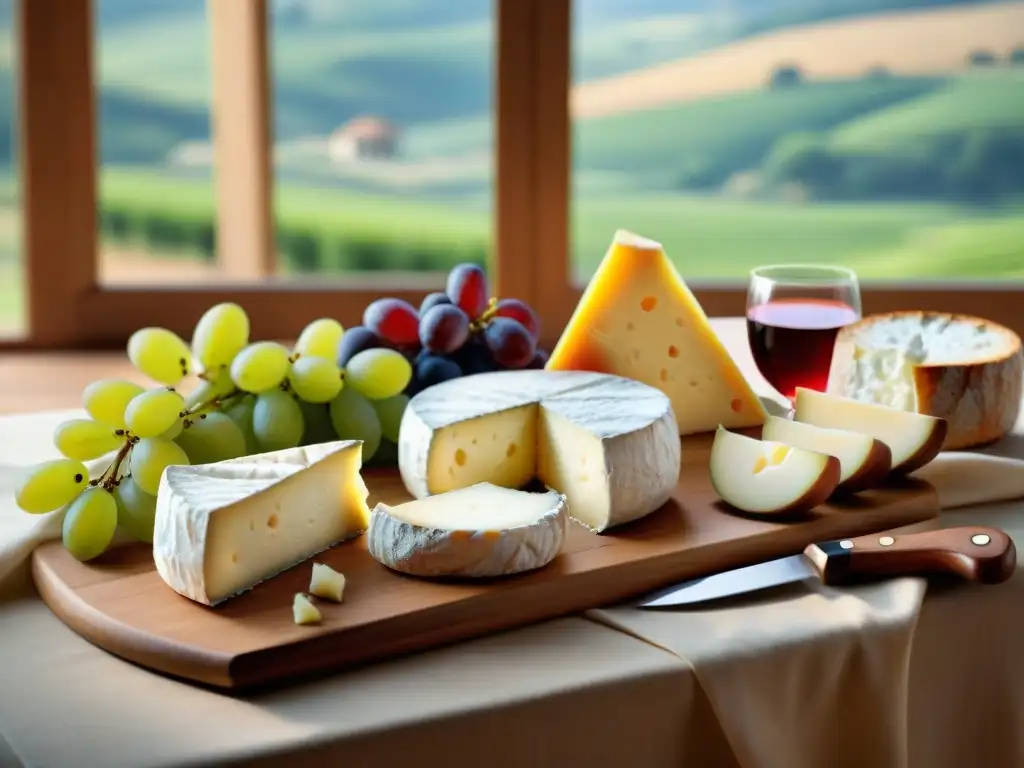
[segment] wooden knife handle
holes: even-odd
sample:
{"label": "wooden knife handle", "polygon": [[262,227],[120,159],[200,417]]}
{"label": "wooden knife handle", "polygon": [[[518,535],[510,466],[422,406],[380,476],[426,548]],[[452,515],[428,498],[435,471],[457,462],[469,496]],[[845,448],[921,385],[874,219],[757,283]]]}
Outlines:
{"label": "wooden knife handle", "polygon": [[824,584],[840,584],[879,577],[951,574],[982,584],[993,584],[1005,581],[1013,574],[1016,562],[1015,544],[1006,533],[996,529],[978,526],[965,526],[917,533],[897,534],[884,533],[812,544],[803,552],[817,570]]}

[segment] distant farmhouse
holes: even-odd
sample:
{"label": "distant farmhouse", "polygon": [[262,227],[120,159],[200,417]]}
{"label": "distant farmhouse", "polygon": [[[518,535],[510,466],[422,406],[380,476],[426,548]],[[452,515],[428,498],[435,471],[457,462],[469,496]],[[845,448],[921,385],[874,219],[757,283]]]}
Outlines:
{"label": "distant farmhouse", "polygon": [[399,133],[397,127],[385,119],[372,116],[361,116],[353,119],[336,129],[331,135],[328,142],[328,155],[333,162],[350,162],[356,160],[379,159],[389,159],[396,156]]}

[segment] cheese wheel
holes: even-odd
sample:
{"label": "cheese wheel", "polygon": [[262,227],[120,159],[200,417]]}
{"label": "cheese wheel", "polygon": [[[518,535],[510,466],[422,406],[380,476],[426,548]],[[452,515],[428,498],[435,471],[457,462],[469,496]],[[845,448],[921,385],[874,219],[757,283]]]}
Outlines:
{"label": "cheese wheel", "polygon": [[919,311],[908,311],[869,316],[843,329],[838,335],[828,387],[830,393],[945,419],[949,426],[943,450],[958,450],[998,440],[1013,427],[1019,415],[1024,375],[1024,354],[1019,336],[1008,328],[978,317]]}

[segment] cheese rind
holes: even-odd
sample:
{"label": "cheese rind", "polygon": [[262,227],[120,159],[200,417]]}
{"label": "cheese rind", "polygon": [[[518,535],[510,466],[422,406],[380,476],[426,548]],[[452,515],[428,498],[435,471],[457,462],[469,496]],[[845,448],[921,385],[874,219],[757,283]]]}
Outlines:
{"label": "cheese rind", "polygon": [[992,442],[1011,430],[1019,416],[1024,385],[1024,353],[1019,336],[1009,329],[981,318],[930,312],[910,311],[871,316],[844,328],[837,339],[828,391],[844,397],[943,418],[949,423],[943,450],[957,450]]}
{"label": "cheese rind", "polygon": [[361,477],[361,441],[339,441],[240,458],[213,464],[168,467],[161,479],[156,508],[153,554],[158,574],[173,590],[197,602],[213,606],[242,592],[365,530],[368,524],[367,489]]}
{"label": "cheese rind", "polygon": [[373,558],[393,570],[420,577],[497,577],[543,568],[558,555],[566,534],[567,521],[565,496],[556,492],[530,493],[483,483],[391,507],[380,502],[373,510],[367,535],[367,548]]}
{"label": "cheese rind", "polygon": [[638,519],[658,509],[670,498],[678,482],[681,446],[671,404],[665,394],[644,384],[617,376],[579,371],[553,372],[532,370],[481,374],[448,381],[425,390],[412,398],[404,414],[399,437],[399,467],[407,489],[416,499],[485,482],[516,489],[535,477],[567,496],[570,516],[597,532]]}
{"label": "cheese rind", "polygon": [[664,392],[670,399],[681,436],[712,431],[720,425],[730,428],[761,426],[766,416],[765,409],[709,324],[708,318],[659,243],[621,230],[591,280],[546,365],[549,371],[586,370],[615,374],[643,382]]}
{"label": "cheese rind", "polygon": [[346,582],[344,575],[321,563],[314,563],[312,567],[311,580],[309,590],[310,594],[325,599],[340,603],[343,601],[343,595]]}

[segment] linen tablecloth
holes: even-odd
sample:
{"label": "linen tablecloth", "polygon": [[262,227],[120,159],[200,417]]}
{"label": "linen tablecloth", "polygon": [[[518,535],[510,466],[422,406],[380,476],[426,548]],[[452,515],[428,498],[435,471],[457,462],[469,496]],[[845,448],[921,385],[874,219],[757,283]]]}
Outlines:
{"label": "linen tablecloth", "polygon": [[[224,764],[304,766],[316,764],[462,766],[765,766],[918,766],[930,768],[1021,765],[1024,761],[1024,582],[1019,575],[997,587],[962,586],[930,594],[917,578],[843,590],[803,587],[719,609],[653,614],[618,606],[384,663],[272,694],[238,699],[173,681],[113,658],[79,638],[51,614],[32,591],[23,565],[5,575],[0,561],[0,672],[0,766],[171,766]],[[970,466],[944,458],[929,471],[946,506],[981,501],[995,484],[1004,498],[1013,498],[1024,483],[1020,464]],[[51,430],[68,413],[0,418],[0,465],[28,464],[53,455]],[[33,528],[47,523],[11,509],[12,468],[0,466],[0,560],[11,564]],[[1024,543],[1018,502],[944,511],[941,524],[996,524]],[[718,329],[751,378],[757,379],[735,337],[737,326],[719,322]],[[1006,440],[986,453],[1024,457],[1024,438]],[[985,471],[987,482],[969,484],[969,476]]]}

